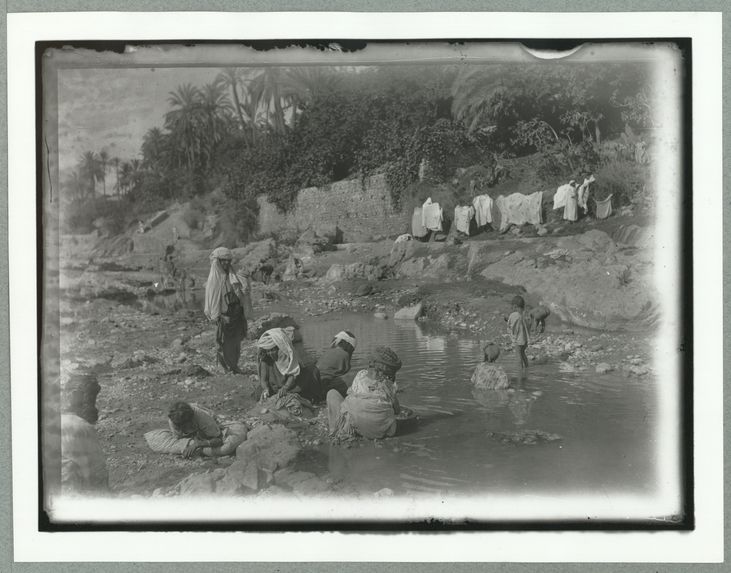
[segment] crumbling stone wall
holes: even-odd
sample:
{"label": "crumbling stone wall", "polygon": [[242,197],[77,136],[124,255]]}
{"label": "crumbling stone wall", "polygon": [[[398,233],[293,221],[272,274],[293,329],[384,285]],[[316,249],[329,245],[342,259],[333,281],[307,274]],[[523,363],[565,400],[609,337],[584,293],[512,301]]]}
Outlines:
{"label": "crumbling stone wall", "polygon": [[360,179],[342,181],[320,188],[313,187],[299,191],[294,208],[287,214],[282,213],[263,196],[259,196],[259,233],[263,235],[285,231],[303,232],[308,229],[331,229],[337,226],[342,232],[344,242],[355,242],[364,241],[381,236],[393,236],[409,231],[409,221],[406,216],[392,207],[388,186],[384,175],[375,175],[362,184]]}

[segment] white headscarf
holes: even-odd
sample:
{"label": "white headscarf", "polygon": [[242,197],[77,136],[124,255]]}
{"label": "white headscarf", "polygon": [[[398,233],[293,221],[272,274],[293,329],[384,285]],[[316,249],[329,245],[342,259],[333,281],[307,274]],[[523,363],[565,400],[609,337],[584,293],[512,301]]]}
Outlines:
{"label": "white headscarf", "polygon": [[342,331],[336,334],[331,345],[333,347],[337,346],[338,342],[342,340],[348,343],[355,349],[357,343],[355,337],[351,336],[345,331]]}
{"label": "white headscarf", "polygon": [[300,372],[300,366],[294,355],[294,349],[292,344],[292,340],[294,333],[294,327],[288,327],[284,329],[280,328],[273,328],[268,330],[261,335],[257,342],[257,347],[261,349],[267,350],[278,347],[278,356],[276,365],[281,374],[286,376],[288,375],[297,376]]}
{"label": "white headscarf", "polygon": [[221,314],[226,312],[227,306],[225,299],[225,295],[237,287],[243,291],[243,285],[239,277],[234,273],[232,268],[226,273],[221,265],[221,260],[226,260],[231,261],[233,257],[231,250],[224,247],[218,247],[210,254],[211,266],[206,286],[204,313],[209,320],[215,321]]}

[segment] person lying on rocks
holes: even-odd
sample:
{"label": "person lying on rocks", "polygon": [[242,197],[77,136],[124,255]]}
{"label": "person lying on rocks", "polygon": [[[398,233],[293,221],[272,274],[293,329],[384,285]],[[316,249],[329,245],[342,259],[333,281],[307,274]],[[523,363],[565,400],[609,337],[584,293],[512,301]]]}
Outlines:
{"label": "person lying on rocks", "polygon": [[500,349],[498,345],[490,343],[483,348],[484,360],[482,363],[478,364],[473,373],[471,379],[473,386],[477,388],[491,390],[501,390],[509,387],[508,377],[503,368],[494,363],[500,355]]}
{"label": "person lying on rocks", "polygon": [[314,365],[301,365],[295,355],[294,348],[292,342],[294,330],[291,326],[286,328],[272,328],[263,333],[257,342],[258,352],[258,369],[259,381],[262,389],[261,400],[265,400],[275,395],[280,398],[289,393],[295,393],[312,402],[323,402],[326,392],[318,370]]}
{"label": "person lying on rocks", "polygon": [[525,315],[527,327],[529,332],[542,333],[545,331],[545,320],[551,313],[547,307],[543,306],[538,306],[530,309]]}
{"label": "person lying on rocks", "polygon": [[78,372],[71,375],[62,389],[61,440],[61,491],[65,494],[101,494],[109,492],[108,473],[105,457],[94,425],[98,418],[96,399],[100,389],[96,376],[89,373]]}
{"label": "person lying on rocks", "polygon": [[398,355],[388,347],[378,346],[369,358],[369,369],[358,372],[345,398],[336,390],[330,390],[327,394],[328,420],[331,437],[338,439],[345,439],[360,436],[370,439],[379,439],[394,436],[398,428],[398,416],[409,413],[407,409],[402,409],[396,396],[396,391],[394,387],[396,374],[402,365]]}
{"label": "person lying on rocks", "polygon": [[332,389],[336,390],[345,398],[347,391],[347,385],[342,377],[350,371],[351,367],[351,359],[357,344],[354,334],[348,331],[341,331],[335,335],[330,346],[317,361],[316,366],[318,370],[323,384],[327,392]]}
{"label": "person lying on rocks", "polygon": [[169,430],[155,430],[148,432],[143,436],[152,450],[158,453],[180,454],[187,459],[195,456],[216,457],[234,455],[237,447],[247,438],[247,429],[245,424],[239,423],[219,424],[214,413],[197,404],[180,401],[173,403],[168,413]]}

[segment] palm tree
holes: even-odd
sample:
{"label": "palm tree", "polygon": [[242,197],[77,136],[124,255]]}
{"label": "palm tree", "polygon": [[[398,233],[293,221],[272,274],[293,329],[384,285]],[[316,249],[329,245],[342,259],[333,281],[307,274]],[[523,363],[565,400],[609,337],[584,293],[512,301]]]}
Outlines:
{"label": "palm tree", "polygon": [[142,163],[144,167],[151,168],[165,163],[167,158],[169,139],[169,134],[163,132],[160,128],[155,127],[148,130],[144,135],[141,150],[143,158]]}
{"label": "palm tree", "polygon": [[510,85],[514,79],[514,73],[511,68],[504,65],[493,65],[491,66],[466,66],[461,69],[452,86],[452,113],[454,118],[464,124],[470,133],[478,129],[485,120],[490,120],[499,109],[501,96],[508,91]]}
{"label": "palm tree", "polygon": [[119,198],[121,188],[120,185],[120,165],[121,161],[119,157],[113,157],[111,161],[112,165],[114,165],[115,171],[115,186],[117,197]]}
{"label": "palm tree", "polygon": [[79,162],[80,174],[89,184],[89,191],[92,197],[95,195],[96,183],[102,176],[101,164],[97,155],[97,154],[92,151],[85,151]]}
{"label": "palm tree", "polygon": [[132,181],[133,168],[130,162],[123,162],[121,166],[119,182],[119,186],[125,194],[129,191]]}
{"label": "palm tree", "polygon": [[184,84],[169,94],[168,101],[173,109],[165,114],[165,126],[171,134],[172,140],[172,150],[183,157],[183,162],[178,156],[178,164],[184,163],[189,171],[194,167],[201,152],[201,139],[202,107],[201,103],[202,95],[198,88],[190,84]]}
{"label": "palm tree", "polygon": [[224,87],[230,89],[233,97],[234,108],[239,119],[240,129],[245,131],[246,127],[246,122],[243,115],[242,106],[238,93],[238,85],[242,82],[243,76],[241,69],[233,67],[226,67],[221,70],[215,81]]}
{"label": "palm tree", "polygon": [[224,88],[219,82],[205,85],[201,93],[201,107],[204,120],[205,134],[205,146],[203,150],[208,161],[213,149],[221,140],[230,127],[231,121],[232,106],[227,94],[225,93]]}
{"label": "palm tree", "polygon": [[282,90],[286,84],[284,68],[270,67],[262,70],[257,76],[253,78],[250,84],[250,88],[254,100],[264,105],[266,112],[267,118],[271,120],[274,128],[275,133],[280,135],[284,134],[286,127],[283,96],[286,97],[286,89]]}
{"label": "palm tree", "polygon": [[109,155],[106,150],[102,150],[99,154],[99,159],[101,170],[101,176],[103,187],[103,193],[106,198],[106,176],[107,166],[109,159]]}

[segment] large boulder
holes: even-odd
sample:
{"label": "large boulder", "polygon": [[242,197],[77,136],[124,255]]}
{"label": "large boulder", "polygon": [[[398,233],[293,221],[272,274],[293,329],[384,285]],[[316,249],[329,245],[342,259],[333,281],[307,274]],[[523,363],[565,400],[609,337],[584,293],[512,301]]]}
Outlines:
{"label": "large boulder", "polygon": [[324,278],[325,282],[336,282],[346,280],[364,279],[370,281],[374,281],[381,280],[385,275],[385,269],[381,266],[365,263],[353,263],[348,265],[334,264],[329,268]]}
{"label": "large boulder", "polygon": [[629,253],[621,250],[607,234],[596,229],[584,234],[561,238],[554,242],[534,243],[531,254],[524,250],[510,253],[484,266],[481,274],[487,278],[500,280],[509,285],[521,286],[538,298],[546,302],[549,309],[563,320],[581,326],[603,329],[634,328],[644,329],[654,324],[658,317],[657,296],[652,275],[652,255],[651,251],[635,250]]}
{"label": "large boulder", "polygon": [[269,238],[265,240],[250,243],[244,247],[237,248],[232,250],[236,263],[234,268],[240,268],[250,273],[255,273],[263,264],[276,258],[277,252],[277,245],[274,239]]}
{"label": "large boulder", "polygon": [[311,251],[312,254],[315,254],[326,251],[331,251],[336,250],[333,239],[324,236],[320,236],[313,230],[308,228],[298,239],[295,245],[295,250],[299,252],[307,253]]}
{"label": "large boulder", "polygon": [[248,463],[255,462],[259,468],[271,472],[286,467],[293,462],[302,449],[295,432],[280,424],[267,425],[262,424],[250,431],[245,442],[238,446],[236,453],[237,460]]}

